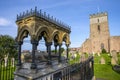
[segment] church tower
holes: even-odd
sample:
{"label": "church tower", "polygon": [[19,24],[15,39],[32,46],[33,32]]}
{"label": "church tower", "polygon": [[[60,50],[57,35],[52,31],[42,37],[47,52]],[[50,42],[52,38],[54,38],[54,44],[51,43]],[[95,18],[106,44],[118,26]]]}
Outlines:
{"label": "church tower", "polygon": [[101,52],[103,48],[104,49],[108,52],[109,52],[109,40],[110,36],[108,22],[108,16],[107,12],[103,12],[105,13],[99,13],[90,15],[90,36],[91,44],[92,52]]}

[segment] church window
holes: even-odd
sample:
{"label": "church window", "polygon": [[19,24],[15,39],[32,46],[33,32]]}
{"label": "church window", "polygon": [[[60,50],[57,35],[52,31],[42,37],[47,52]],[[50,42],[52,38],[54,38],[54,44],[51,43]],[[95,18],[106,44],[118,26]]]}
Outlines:
{"label": "church window", "polygon": [[98,25],[98,30],[100,33],[100,25]]}
{"label": "church window", "polygon": [[102,42],[101,44],[101,50],[105,49],[104,48],[104,44]]}
{"label": "church window", "polygon": [[98,18],[98,22],[99,24],[99,20]]}

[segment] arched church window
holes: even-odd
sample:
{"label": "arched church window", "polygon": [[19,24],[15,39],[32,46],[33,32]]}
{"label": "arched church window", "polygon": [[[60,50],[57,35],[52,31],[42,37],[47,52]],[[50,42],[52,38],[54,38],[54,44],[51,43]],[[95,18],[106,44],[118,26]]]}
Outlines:
{"label": "arched church window", "polygon": [[104,44],[102,42],[101,44],[101,50],[105,49],[104,48]]}
{"label": "arched church window", "polygon": [[99,24],[99,20],[98,18],[98,22]]}
{"label": "arched church window", "polygon": [[98,25],[98,30],[100,33],[100,25]]}

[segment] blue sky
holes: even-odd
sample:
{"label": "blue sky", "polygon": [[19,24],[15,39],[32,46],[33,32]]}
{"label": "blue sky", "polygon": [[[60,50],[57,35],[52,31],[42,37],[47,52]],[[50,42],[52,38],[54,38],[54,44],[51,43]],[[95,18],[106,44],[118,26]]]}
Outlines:
{"label": "blue sky", "polygon": [[[80,47],[83,42],[89,37],[90,28],[89,27],[89,15],[92,14],[97,13],[99,8],[99,12],[103,12],[107,11],[108,12],[109,26],[111,36],[119,36],[120,34],[120,14],[120,0],[1,0],[0,3],[0,34],[5,35],[3,34],[7,34],[14,37],[15,38],[17,34],[17,26],[15,23],[16,19],[16,15],[24,11],[29,10],[35,7],[36,5],[38,9],[41,9],[47,13],[48,13],[53,16],[71,26],[71,31],[72,31],[70,35],[71,42],[71,46],[69,47]],[[22,48],[27,49],[31,49],[30,46],[27,45],[27,47],[25,46]]]}

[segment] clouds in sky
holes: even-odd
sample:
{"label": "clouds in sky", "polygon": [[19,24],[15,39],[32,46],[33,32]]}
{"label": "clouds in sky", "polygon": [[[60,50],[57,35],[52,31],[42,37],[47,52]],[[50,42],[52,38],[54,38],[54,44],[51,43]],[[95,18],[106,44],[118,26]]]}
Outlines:
{"label": "clouds in sky", "polygon": [[5,18],[0,17],[0,26],[9,26],[11,23],[11,21]]}

